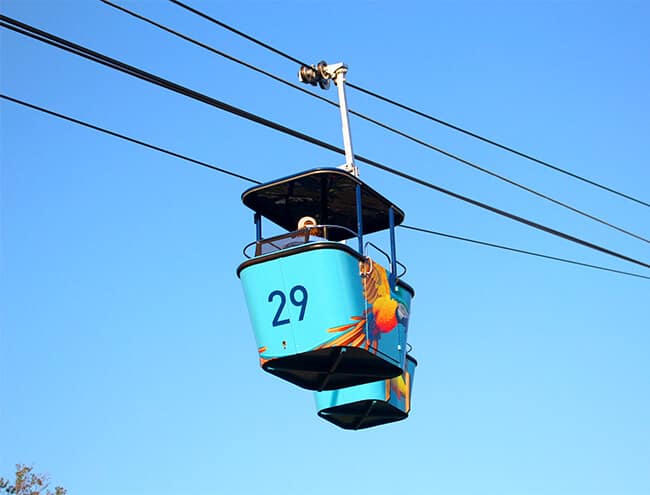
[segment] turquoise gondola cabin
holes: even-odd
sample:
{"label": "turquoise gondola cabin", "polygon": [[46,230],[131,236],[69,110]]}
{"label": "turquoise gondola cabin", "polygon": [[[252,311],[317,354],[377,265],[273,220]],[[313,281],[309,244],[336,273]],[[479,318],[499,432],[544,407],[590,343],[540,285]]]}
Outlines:
{"label": "turquoise gondola cabin", "polygon": [[354,430],[369,428],[405,419],[410,412],[412,388],[417,361],[411,356],[407,355],[406,365],[402,374],[398,377],[331,391],[314,392],[317,411],[320,417],[342,428]]}
{"label": "turquoise gondola cabin", "polygon": [[[414,290],[398,277],[394,229],[404,220],[404,213],[391,202],[352,174],[336,168],[323,168],[304,172],[251,188],[242,194],[242,202],[253,211],[257,238],[243,250],[247,258],[236,270],[242,284],[257,345],[261,367],[266,371],[305,389],[320,391],[334,390],[375,382],[385,389],[385,381],[403,376],[407,363],[407,330]],[[385,230],[390,232],[390,254],[376,248],[386,259],[388,268],[364,255],[371,243],[363,241],[365,235]],[[274,223],[287,232],[265,239],[262,234],[262,218]]]}

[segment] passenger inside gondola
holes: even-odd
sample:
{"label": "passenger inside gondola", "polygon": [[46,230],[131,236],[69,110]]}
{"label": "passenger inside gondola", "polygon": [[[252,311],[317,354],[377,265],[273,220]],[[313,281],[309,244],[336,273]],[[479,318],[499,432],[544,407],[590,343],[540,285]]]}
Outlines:
{"label": "passenger inside gondola", "polygon": [[323,227],[317,227],[317,222],[313,217],[309,216],[304,216],[299,220],[298,225],[298,231],[303,231],[303,229],[308,229],[306,235],[306,242],[312,241],[326,240],[323,231]]}
{"label": "passenger inside gondola", "polygon": [[297,230],[289,233],[258,241],[255,256],[302,245],[311,242],[326,241],[325,227],[318,225],[316,219],[310,216],[304,216],[298,221]]}

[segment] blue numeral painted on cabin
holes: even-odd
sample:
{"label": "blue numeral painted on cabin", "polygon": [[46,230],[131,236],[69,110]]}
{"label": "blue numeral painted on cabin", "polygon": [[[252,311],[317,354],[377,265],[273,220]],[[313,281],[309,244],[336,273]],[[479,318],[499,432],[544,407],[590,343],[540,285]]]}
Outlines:
{"label": "blue numeral painted on cabin", "polygon": [[[303,321],[308,301],[308,293],[305,287],[301,285],[296,285],[291,290],[289,294],[289,299],[293,305],[300,308],[300,312],[298,320]],[[290,318],[280,319],[286,303],[286,296],[281,290],[273,290],[268,297],[268,302],[273,302],[274,299],[279,298],[279,305],[273,319],[272,324],[274,327],[284,325],[290,323]],[[295,297],[300,293],[300,298]]]}
{"label": "blue numeral painted on cabin", "polygon": [[268,298],[268,302],[273,302],[276,296],[280,298],[280,303],[272,323],[274,327],[290,323],[290,321],[288,318],[280,320],[281,315],[286,303],[286,296],[281,290],[275,290],[270,293]]}
{"label": "blue numeral painted on cabin", "polygon": [[[300,308],[299,322],[303,320],[306,309],[308,298],[308,294],[306,288],[301,285],[296,285],[298,286],[293,287],[290,293],[290,298],[293,305]],[[302,295],[299,301],[296,299],[296,295],[299,291]]]}

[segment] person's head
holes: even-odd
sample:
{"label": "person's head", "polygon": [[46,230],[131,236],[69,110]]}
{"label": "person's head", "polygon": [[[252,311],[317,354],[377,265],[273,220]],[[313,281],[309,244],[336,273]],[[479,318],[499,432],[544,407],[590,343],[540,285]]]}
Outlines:
{"label": "person's head", "polygon": [[303,216],[298,222],[298,230],[311,227],[317,225],[316,221],[313,217],[309,216]]}

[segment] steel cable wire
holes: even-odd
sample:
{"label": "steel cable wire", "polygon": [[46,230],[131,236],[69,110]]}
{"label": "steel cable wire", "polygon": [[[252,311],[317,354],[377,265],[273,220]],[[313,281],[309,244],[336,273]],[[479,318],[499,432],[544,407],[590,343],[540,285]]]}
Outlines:
{"label": "steel cable wire", "polygon": [[[585,177],[515,149],[446,121],[374,92],[348,81],[347,86],[358,91],[409,112],[437,123],[508,152],[535,163],[624,198],[650,208],[649,203]],[[174,4],[191,12],[254,43],[281,56],[286,59],[302,66],[310,65],[268,44],[194,8],[178,0],[169,0]]]}
{"label": "steel cable wire", "polygon": [[[522,184],[445,150],[351,109],[348,109],[349,113],[418,144],[439,153],[460,163],[475,169],[566,209],[604,225],[617,231],[650,244],[650,239],[613,224],[605,220]],[[162,30],[254,71],[292,88],[307,94],[336,107],[340,106],[336,102],[307,90],[278,76],[204,43],[168,27],[149,18],[108,0],[99,0],[104,3],[133,17],[148,23]],[[175,3],[185,6],[179,2],[171,0]],[[238,34],[243,35],[240,31],[234,31]]]}
{"label": "steel cable wire", "polygon": [[[173,151],[117,132],[34,104],[0,93],[0,98],[10,101],[17,104],[102,133],[181,159],[210,169],[214,171],[256,184],[262,184],[259,181],[243,175],[187,156]],[[563,258],[543,254],[530,251],[449,234],[411,225],[402,225],[398,227],[406,229],[480,245],[487,246],[507,251],[520,253],[545,259],[567,263],[608,272],[650,280],[650,276],[646,276],[638,274]]]}
{"label": "steel cable wire", "polygon": [[[344,150],[324,141],[221,101],[135,67],[33,27],[4,15],[0,15],[0,26],[7,28],[24,35],[78,55],[88,59],[204,103],[302,140],[340,154],[345,154]],[[581,245],[650,269],[650,264],[641,261],[593,243],[514,214],[439,186],[360,155],[354,155],[356,159],[374,167],[481,208],[534,228]]]}

